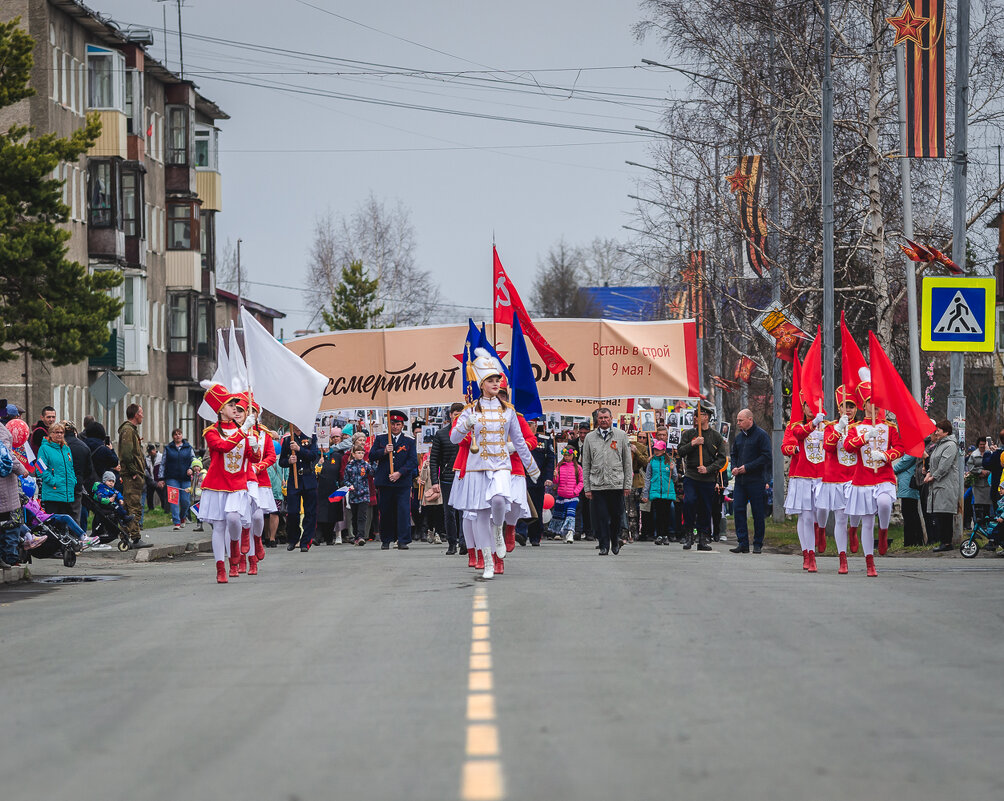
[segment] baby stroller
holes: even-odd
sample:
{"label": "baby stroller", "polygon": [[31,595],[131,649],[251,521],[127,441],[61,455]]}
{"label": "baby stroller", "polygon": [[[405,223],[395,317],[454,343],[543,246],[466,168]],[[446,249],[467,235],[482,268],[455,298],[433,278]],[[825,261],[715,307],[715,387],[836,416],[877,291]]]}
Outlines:
{"label": "baby stroller", "polygon": [[87,489],[83,489],[81,499],[82,504],[92,516],[92,523],[91,530],[93,535],[98,537],[103,545],[118,538],[118,551],[129,551],[130,545],[130,534],[113,509],[100,503]]}
{"label": "baby stroller", "polygon": [[[25,548],[23,540],[19,541],[19,558],[22,563],[30,564],[34,558],[62,558],[64,566],[73,568],[78,554],[85,546],[67,527],[63,522],[54,519],[40,520],[28,510],[22,508],[21,515],[22,524],[17,527],[29,530],[36,535],[47,535],[47,539],[39,546],[30,550]],[[22,503],[28,502],[25,496]]]}

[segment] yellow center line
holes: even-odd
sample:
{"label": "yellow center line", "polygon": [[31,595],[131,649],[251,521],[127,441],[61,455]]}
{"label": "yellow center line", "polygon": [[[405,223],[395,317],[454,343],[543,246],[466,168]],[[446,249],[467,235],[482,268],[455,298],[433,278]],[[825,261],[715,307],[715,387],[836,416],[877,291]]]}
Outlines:
{"label": "yellow center line", "polygon": [[472,614],[472,629],[467,706],[466,759],[462,770],[460,794],[461,801],[502,801],[505,795],[496,718],[490,637],[489,616],[486,588],[478,587],[475,591]]}

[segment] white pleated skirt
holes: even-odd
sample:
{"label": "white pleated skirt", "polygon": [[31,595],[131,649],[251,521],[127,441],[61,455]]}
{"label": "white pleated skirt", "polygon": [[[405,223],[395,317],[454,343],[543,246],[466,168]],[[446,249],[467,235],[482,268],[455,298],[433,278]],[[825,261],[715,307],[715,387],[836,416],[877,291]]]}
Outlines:
{"label": "white pleated skirt", "polygon": [[831,511],[843,510],[846,506],[847,500],[847,494],[851,485],[849,482],[835,483],[823,481],[815,489],[815,504],[816,508]]}
{"label": "white pleated skirt", "polygon": [[[450,492],[450,505],[459,510],[474,511],[490,508],[491,498],[500,494],[510,503],[514,502],[513,487],[513,477],[509,469],[492,471],[471,471],[461,477],[458,473]],[[525,486],[524,484],[523,502],[525,506]]]}
{"label": "white pleated skirt", "polygon": [[785,514],[794,515],[804,512],[811,512],[814,508],[814,486],[822,481],[816,478],[793,477],[789,479],[784,505]]}
{"label": "white pleated skirt", "polygon": [[211,523],[225,520],[227,513],[236,512],[240,515],[242,528],[250,526],[251,512],[250,499],[247,490],[228,492],[209,489],[204,488],[200,499],[198,515],[200,520]]}
{"label": "white pleated skirt", "polygon": [[877,498],[881,495],[885,494],[890,496],[894,503],[896,495],[896,485],[890,482],[884,482],[876,485],[857,486],[852,484],[848,492],[847,503],[845,510],[849,516],[858,517],[868,515],[873,515],[877,513]]}
{"label": "white pleated skirt", "polygon": [[270,485],[268,486],[259,486],[257,496],[257,505],[265,514],[274,513],[279,511]]}
{"label": "white pleated skirt", "polygon": [[530,519],[532,516],[527,498],[527,487],[525,475],[512,475],[511,480],[511,486],[513,497],[512,505],[519,509],[520,513],[520,519]]}

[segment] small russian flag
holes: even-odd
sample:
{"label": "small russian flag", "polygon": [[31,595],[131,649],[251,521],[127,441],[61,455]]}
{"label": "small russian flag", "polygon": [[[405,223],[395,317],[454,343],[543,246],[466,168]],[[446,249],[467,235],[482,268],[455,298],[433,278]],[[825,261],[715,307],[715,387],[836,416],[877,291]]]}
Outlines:
{"label": "small russian flag", "polygon": [[349,486],[345,486],[333,492],[328,498],[328,501],[332,503],[336,502],[345,498],[348,493],[352,488]]}

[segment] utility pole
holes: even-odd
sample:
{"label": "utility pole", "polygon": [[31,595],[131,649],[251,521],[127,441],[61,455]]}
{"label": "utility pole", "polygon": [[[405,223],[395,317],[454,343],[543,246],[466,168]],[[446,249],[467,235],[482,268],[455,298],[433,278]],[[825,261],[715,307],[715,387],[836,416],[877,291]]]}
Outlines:
{"label": "utility pole", "polygon": [[[720,227],[719,184],[721,177],[719,161],[720,149],[716,143],[714,159],[714,177],[712,184],[714,195],[715,218],[714,239],[714,254],[711,263],[711,290],[709,294],[714,310],[713,357],[713,368],[717,376],[722,377],[723,367],[721,313],[721,294],[719,290]],[[715,394],[716,419],[721,422],[723,418],[723,402],[722,391],[716,387]]]}
{"label": "utility pole", "polygon": [[[957,36],[955,80],[955,152],[953,160],[953,230],[952,259],[965,271],[967,263],[966,244],[967,157],[969,81],[968,77],[969,61],[969,50],[970,0],[957,0]],[[966,404],[964,389],[964,352],[952,352],[950,356],[950,384],[947,411],[947,418],[960,433],[965,432]],[[961,537],[961,515],[956,515],[953,539],[957,543]],[[958,459],[958,486],[962,488],[964,480],[964,459]],[[966,447],[963,440],[961,446]]]}
{"label": "utility pole", "polygon": [[[776,137],[777,133],[775,54],[775,38],[772,6],[768,46],[768,72],[770,83],[770,96],[768,104],[770,123],[768,142],[768,212],[770,216],[767,247],[770,264],[772,300],[780,304],[781,286],[778,225],[780,221],[779,170],[777,159]],[[772,476],[775,501],[773,505],[773,518],[776,523],[784,520],[783,504],[776,501],[784,496],[784,460],[781,450],[784,425],[782,403],[782,362],[775,354],[772,363],[772,381],[773,385],[772,404]]]}
{"label": "utility pole", "polygon": [[[911,163],[907,151],[906,114],[905,43],[896,48],[896,69],[899,97],[901,155],[899,160],[901,176],[903,215],[903,234],[906,239],[913,240]],[[910,356],[910,386],[911,392],[918,403],[922,402],[918,321],[918,311],[915,262],[907,258],[906,263],[906,280],[908,311],[908,340]]]}
{"label": "utility pole", "polygon": [[824,48],[823,53],[822,106],[822,174],[821,178],[823,235],[822,264],[823,279],[822,344],[823,390],[825,410],[833,418],[835,393],[834,376],[835,365],[834,342],[834,209],[833,186],[833,87],[831,69],[831,43],[830,0],[823,0]]}
{"label": "utility pole", "polygon": [[241,249],[242,239],[238,238],[237,242],[236,257],[237,287],[237,295],[238,315],[242,304],[242,283],[241,260]]}

